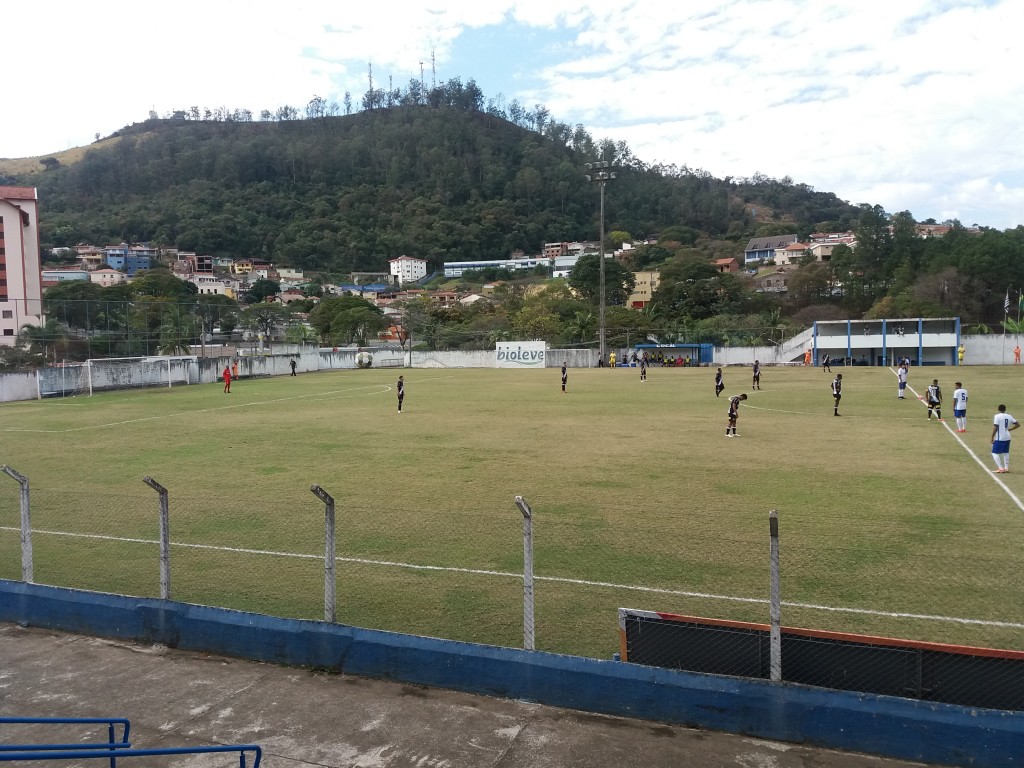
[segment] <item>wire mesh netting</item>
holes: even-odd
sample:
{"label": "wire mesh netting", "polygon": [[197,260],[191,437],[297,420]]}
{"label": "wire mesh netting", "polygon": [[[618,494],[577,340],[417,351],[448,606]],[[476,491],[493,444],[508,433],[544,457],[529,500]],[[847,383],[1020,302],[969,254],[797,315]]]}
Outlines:
{"label": "wire mesh netting", "polygon": [[[528,499],[533,509],[536,648],[606,658],[619,650],[617,611],[620,606],[728,621],[767,624],[769,608],[767,515],[750,516],[724,530],[709,523],[722,511],[712,508],[683,520],[667,506],[633,518],[587,512],[556,497]],[[383,483],[379,491],[336,500],[336,621],[353,625],[515,647],[523,643],[523,519],[511,498],[502,506],[481,497],[411,505],[392,502]],[[960,541],[970,536],[970,547],[948,547],[953,532],[903,524],[864,526],[839,538],[822,529],[783,526],[781,568],[783,625],[840,632],[1024,650],[1024,599],[1006,599],[1021,591],[1016,564],[985,555],[985,543],[1004,533],[990,525],[955,532]],[[325,617],[325,506],[307,487],[284,483],[267,488],[229,487],[213,495],[169,488],[171,599],[295,618],[318,619]],[[160,596],[159,495],[142,483],[129,493],[43,482],[31,486],[35,582],[148,597]],[[719,625],[710,644],[691,649],[698,671],[765,676],[767,660],[756,633],[744,627]],[[16,482],[0,485],[0,577],[20,579],[19,498]],[[679,647],[667,646],[644,662],[672,666]],[[825,647],[810,643],[787,652],[811,655]],[[660,630],[645,627],[648,639]]]}

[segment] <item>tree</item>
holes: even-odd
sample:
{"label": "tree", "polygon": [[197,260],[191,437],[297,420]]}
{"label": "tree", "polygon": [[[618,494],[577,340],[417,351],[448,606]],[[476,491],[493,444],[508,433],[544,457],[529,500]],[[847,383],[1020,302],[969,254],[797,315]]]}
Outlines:
{"label": "tree", "polygon": [[47,317],[61,322],[71,328],[87,329],[95,327],[100,311],[99,300],[103,294],[103,289],[95,283],[82,281],[68,281],[59,283],[48,289],[44,296],[44,309]]}
{"label": "tree", "polygon": [[49,356],[53,360],[67,356],[70,346],[70,335],[68,327],[62,323],[52,318],[46,320],[43,326],[25,325],[20,329],[16,342],[17,346],[31,353],[40,355],[44,360]]}
{"label": "tree", "polygon": [[247,303],[252,304],[262,302],[266,299],[280,294],[280,283],[266,278],[258,278],[249,288],[243,296],[243,300]]}
{"label": "tree", "polygon": [[181,280],[165,270],[150,270],[134,280],[130,285],[132,292],[137,296],[145,296],[178,300],[187,300],[197,295],[198,289],[194,283]]}
{"label": "tree", "polygon": [[317,340],[317,332],[305,322],[294,322],[287,327],[285,334],[285,340],[290,343],[303,344],[312,343]]}
{"label": "tree", "polygon": [[567,326],[566,331],[571,341],[576,343],[585,344],[589,344],[595,341],[598,323],[597,318],[591,311],[577,311]]}
{"label": "tree", "polygon": [[230,334],[236,325],[238,316],[238,303],[224,295],[211,294],[197,296],[194,309],[197,322],[203,356],[205,356],[205,345],[207,341],[207,336],[212,337],[216,330],[223,334]]}
{"label": "tree", "polygon": [[[599,301],[600,285],[600,256],[595,253],[579,257],[569,276],[569,284],[582,298],[594,302]],[[606,304],[612,305],[625,304],[635,285],[635,276],[619,262],[613,259],[605,258],[605,292]]]}
{"label": "tree", "polygon": [[831,298],[831,276],[826,266],[821,263],[812,263],[789,274],[786,285],[787,289],[787,301],[796,307],[801,307],[817,303]]}
{"label": "tree", "polygon": [[675,318],[699,320],[725,314],[734,314],[740,311],[748,294],[744,285],[735,274],[717,272],[712,264],[691,259],[674,259],[663,268],[659,285],[652,298],[653,307],[667,320]]}
{"label": "tree", "polygon": [[618,230],[614,230],[607,233],[606,238],[606,243],[609,248],[613,250],[621,248],[624,243],[631,242],[633,239],[631,234],[627,231]]}
{"label": "tree", "polygon": [[292,317],[291,313],[287,308],[277,304],[269,303],[261,303],[252,305],[242,311],[240,318],[241,327],[256,334],[267,343],[268,351],[278,326],[286,324]]}
{"label": "tree", "polygon": [[382,310],[364,299],[350,295],[325,299],[309,314],[309,322],[317,331],[324,342],[334,345],[356,343],[365,344],[387,325]]}

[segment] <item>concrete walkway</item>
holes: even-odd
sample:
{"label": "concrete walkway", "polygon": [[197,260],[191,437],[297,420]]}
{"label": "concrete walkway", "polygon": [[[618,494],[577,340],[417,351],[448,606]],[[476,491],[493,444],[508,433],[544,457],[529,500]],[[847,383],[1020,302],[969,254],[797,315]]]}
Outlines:
{"label": "concrete walkway", "polygon": [[[893,768],[920,764],[804,747],[656,723],[596,715],[519,702],[186,652],[0,624],[0,717],[125,717],[131,720],[131,742],[138,748],[254,743],[263,747],[265,768],[313,766],[376,768],[562,768],[602,766],[653,768],[825,768]],[[38,740],[29,726],[0,726],[0,742],[23,743]],[[207,755],[187,765],[237,765],[237,757]],[[167,757],[125,761],[132,766],[170,765]],[[68,739],[81,732],[69,726]]]}

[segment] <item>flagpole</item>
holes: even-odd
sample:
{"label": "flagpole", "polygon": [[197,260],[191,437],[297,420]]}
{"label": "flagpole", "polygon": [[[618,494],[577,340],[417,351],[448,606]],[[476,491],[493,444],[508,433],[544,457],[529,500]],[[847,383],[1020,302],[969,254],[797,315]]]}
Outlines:
{"label": "flagpole", "polygon": [[1001,359],[1001,365],[1005,358],[1006,325],[1008,319],[1009,305],[1009,289],[1008,287],[1004,301],[1004,316],[1002,340]]}

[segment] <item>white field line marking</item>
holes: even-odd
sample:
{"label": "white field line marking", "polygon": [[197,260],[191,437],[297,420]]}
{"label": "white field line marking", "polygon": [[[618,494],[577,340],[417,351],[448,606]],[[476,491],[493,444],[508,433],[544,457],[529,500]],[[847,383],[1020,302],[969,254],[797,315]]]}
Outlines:
{"label": "white field line marking", "polygon": [[[294,400],[309,399],[342,399],[342,397],[330,397],[334,395],[374,388],[381,388],[376,390],[359,395],[344,395],[345,398],[382,394],[392,391],[392,386],[385,384],[373,384],[359,387],[302,395],[297,395],[247,403],[241,403],[167,414],[85,426],[54,430],[6,428],[0,431],[9,432],[21,432],[51,434],[62,434],[71,432],[115,426],[169,418],[185,415],[198,414],[238,408],[245,408],[266,405]],[[416,383],[441,379],[454,378],[450,376],[445,376],[412,380]]]}
{"label": "white field line marking", "polygon": [[[884,611],[869,609],[839,607],[815,604],[783,601],[782,605],[789,607],[892,618],[927,620],[977,626],[987,626],[1016,629],[1024,629],[1024,623],[951,617],[935,615]],[[534,580],[586,586],[753,604],[769,604],[769,599],[731,596],[708,593],[568,578],[535,575]],[[524,574],[518,573],[447,566],[426,565],[351,557],[338,556],[334,559],[339,562],[400,568],[412,570],[459,573],[507,578],[522,579]],[[177,542],[171,542],[172,547],[312,560],[322,560],[324,556],[296,553]],[[37,534],[154,545],[160,544],[157,540],[34,529],[33,533]],[[0,525],[0,530],[18,532],[20,528]]]}
{"label": "white field line marking", "polygon": [[[804,412],[791,410],[771,408],[761,406],[751,405],[747,401],[742,404],[742,408],[747,409],[759,410],[766,412],[774,412],[795,415],[820,416],[828,416],[827,412]],[[854,419],[861,421],[868,419],[885,419],[886,421],[903,420],[912,420],[913,417],[866,416],[862,415],[857,415]],[[831,395],[828,396],[831,400]]]}
{"label": "white field line marking", "polygon": [[[1011,499],[1020,511],[1024,512],[1024,503],[977,455],[949,425],[948,420],[944,420],[941,424],[945,427],[947,431],[974,460],[991,478]],[[926,408],[922,397],[908,383],[907,389],[911,391]]]}

